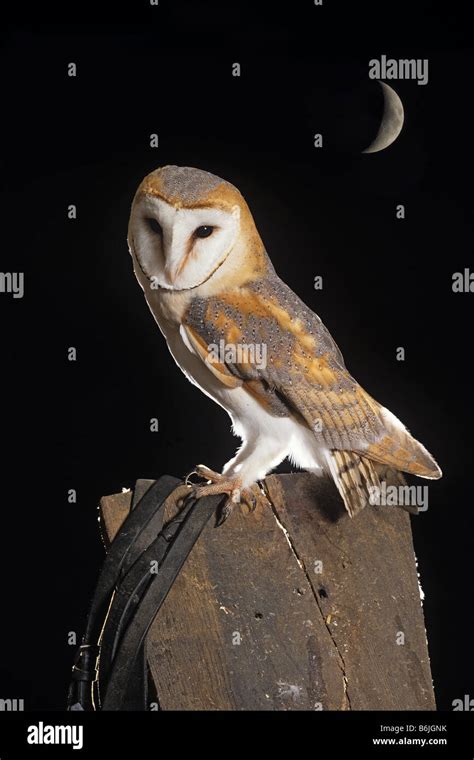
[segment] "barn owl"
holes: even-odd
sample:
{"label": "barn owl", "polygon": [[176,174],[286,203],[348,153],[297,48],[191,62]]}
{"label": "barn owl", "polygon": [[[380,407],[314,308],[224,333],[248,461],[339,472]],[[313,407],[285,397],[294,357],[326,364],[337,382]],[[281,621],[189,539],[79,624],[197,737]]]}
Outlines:
{"label": "barn owl", "polygon": [[133,200],[127,238],[135,272],[147,302],[174,359],[188,379],[229,413],[235,434],[242,439],[242,445],[220,473],[200,464],[194,470],[203,480],[190,485],[196,497],[225,493],[224,520],[237,502],[255,506],[256,484],[286,458],[298,467],[317,474],[326,473],[333,478],[350,517],[371,501],[372,488],[380,488],[382,479],[404,472],[432,479],[441,478],[441,470],[425,448],[390,411],[372,398],[349,374],[340,351],[319,317],[279,278],[264,247],[246,201],[235,186],[210,173],[191,167],[164,166],[145,176]]}

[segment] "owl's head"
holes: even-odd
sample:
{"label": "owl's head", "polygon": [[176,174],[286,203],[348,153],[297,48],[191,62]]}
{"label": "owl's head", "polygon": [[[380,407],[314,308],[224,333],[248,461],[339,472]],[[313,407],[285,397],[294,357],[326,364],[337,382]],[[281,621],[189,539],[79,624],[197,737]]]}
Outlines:
{"label": "owl's head", "polygon": [[257,262],[267,257],[245,200],[237,188],[224,180],[205,171],[188,167],[164,166],[146,176],[139,187],[133,202],[129,225],[128,240],[137,275],[144,285],[149,281],[154,288],[181,291],[193,289],[210,280],[233,254],[232,268],[242,270],[243,263],[252,270],[251,259]]}

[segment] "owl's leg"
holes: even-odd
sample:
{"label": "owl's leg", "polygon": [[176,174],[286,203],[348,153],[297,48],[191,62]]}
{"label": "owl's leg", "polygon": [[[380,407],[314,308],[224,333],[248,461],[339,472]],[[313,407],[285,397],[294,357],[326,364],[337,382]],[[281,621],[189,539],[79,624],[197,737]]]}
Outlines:
{"label": "owl's leg", "polygon": [[243,431],[244,443],[234,457],[224,466],[222,474],[217,473],[204,465],[197,465],[194,470],[195,474],[211,482],[204,485],[190,484],[191,494],[194,498],[200,498],[207,495],[224,493],[229,496],[222,509],[219,525],[229,516],[235,504],[244,503],[253,511],[259,501],[268,503],[265,495],[258,485],[258,481],[264,479],[267,473],[279,464],[287,456],[289,444],[289,437],[286,430],[275,429],[264,434],[259,426],[256,430],[248,429]]}
{"label": "owl's leg", "polygon": [[288,454],[289,446],[288,436],[263,434],[259,432],[256,436],[248,438],[235,457],[226,464],[222,473],[227,477],[237,477],[241,480],[243,489],[248,487],[260,480],[264,479],[268,473],[282,462]]}

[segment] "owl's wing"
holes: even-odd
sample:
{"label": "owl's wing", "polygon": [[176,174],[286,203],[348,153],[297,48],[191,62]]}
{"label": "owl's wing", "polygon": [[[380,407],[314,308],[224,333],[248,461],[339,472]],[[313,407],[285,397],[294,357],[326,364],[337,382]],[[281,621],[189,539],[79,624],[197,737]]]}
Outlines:
{"label": "owl's wing", "polygon": [[340,351],[321,321],[277,276],[255,284],[227,291],[210,298],[194,298],[184,317],[183,326],[189,341],[216,377],[227,387],[241,387],[250,394],[269,412],[279,416],[293,416],[315,433],[330,450],[358,452],[375,461],[426,477],[438,477],[435,463],[426,451],[391,414],[377,402],[355,381],[346,368]]}

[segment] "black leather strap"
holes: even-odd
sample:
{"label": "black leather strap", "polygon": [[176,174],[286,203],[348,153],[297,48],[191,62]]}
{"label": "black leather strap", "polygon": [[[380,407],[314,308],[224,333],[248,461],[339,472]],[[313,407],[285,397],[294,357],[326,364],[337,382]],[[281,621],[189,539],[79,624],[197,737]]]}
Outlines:
{"label": "black leather strap", "polygon": [[151,624],[167,595],[174,581],[196,541],[210,518],[214,514],[223,496],[211,496],[188,504],[177,517],[168,524],[164,532],[149,549],[151,555],[156,548],[156,557],[160,557],[165,545],[160,541],[164,536],[168,546],[164,558],[160,562],[159,572],[153,576],[139,604],[134,606],[133,612],[129,618],[121,639],[115,649],[115,655],[107,682],[102,710],[115,710],[132,709],[128,691],[134,688],[132,674],[137,673],[137,665],[142,655],[145,638]]}
{"label": "black leather strap", "polygon": [[93,685],[97,678],[96,666],[100,649],[99,641],[103,624],[107,614],[114,589],[119,582],[143,551],[153,540],[162,528],[164,512],[164,503],[173,490],[182,482],[178,479],[170,476],[163,476],[152,485],[129,514],[111,545],[102,567],[92,601],[82,642],[75,656],[68,696],[68,709],[89,710],[97,709]]}
{"label": "black leather strap", "polygon": [[[198,502],[187,501],[176,517],[163,528],[164,502],[181,481],[169,476],[164,476],[151,486],[128,516],[112,544],[103,566],[93,599],[82,643],[76,655],[68,698],[68,710],[148,710],[147,669],[144,647],[146,634],[170,588],[201,532],[220,502],[221,496],[206,497]],[[157,566],[158,573],[151,572]]]}

